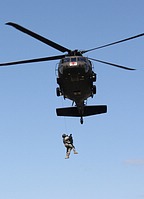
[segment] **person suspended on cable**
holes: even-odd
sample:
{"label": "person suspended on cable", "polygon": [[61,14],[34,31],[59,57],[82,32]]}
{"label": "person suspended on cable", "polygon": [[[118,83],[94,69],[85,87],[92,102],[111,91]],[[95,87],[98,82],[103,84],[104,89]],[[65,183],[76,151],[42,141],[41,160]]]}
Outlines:
{"label": "person suspended on cable", "polygon": [[72,149],[74,153],[74,154],[78,154],[78,152],[76,150],[74,145],[73,144],[73,139],[72,134],[68,135],[64,134],[62,135],[64,146],[65,144],[66,150],[66,155],[65,159],[68,159],[70,155],[71,151]]}

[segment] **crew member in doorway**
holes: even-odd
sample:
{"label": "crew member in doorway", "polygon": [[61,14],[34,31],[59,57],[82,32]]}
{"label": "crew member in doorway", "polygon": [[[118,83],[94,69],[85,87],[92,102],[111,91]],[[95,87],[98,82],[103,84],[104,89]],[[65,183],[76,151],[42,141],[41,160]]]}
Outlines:
{"label": "crew member in doorway", "polygon": [[64,134],[62,135],[64,146],[65,144],[66,150],[66,155],[65,159],[68,159],[70,155],[71,151],[72,149],[74,153],[74,154],[78,154],[78,153],[75,148],[73,144],[73,139],[72,134],[68,135]]}

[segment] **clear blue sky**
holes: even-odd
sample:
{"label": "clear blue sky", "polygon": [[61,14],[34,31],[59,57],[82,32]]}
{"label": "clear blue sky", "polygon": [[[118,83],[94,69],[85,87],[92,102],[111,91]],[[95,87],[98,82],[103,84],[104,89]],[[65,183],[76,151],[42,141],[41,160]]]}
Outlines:
{"label": "clear blue sky", "polygon": [[[57,117],[55,111],[56,107],[71,106],[71,101],[56,97],[55,90],[57,86],[55,72],[56,61],[42,63],[21,65],[0,68],[0,199],[7,199],[80,199],[96,198],[101,199],[144,199],[144,58],[143,54],[144,50],[144,38],[139,38],[125,43],[88,53],[87,56],[136,68],[138,71],[127,71],[98,63],[94,63],[95,72],[97,73],[97,95],[92,99],[88,99],[88,104],[107,104],[108,108],[107,114],[85,118],[84,125],[80,125],[78,118],[65,118]],[[6,0],[1,2],[0,9],[0,62],[4,62],[48,56],[61,54],[58,51],[26,35],[11,27],[3,25],[7,22],[12,21],[30,29],[70,49],[87,49],[91,48],[138,34],[144,32],[144,0],[134,0],[116,1],[112,0],[68,1],[64,0],[58,1],[45,1],[47,0],[33,1]],[[65,160],[65,149],[62,143],[61,136],[62,132],[72,133],[74,137],[75,145],[79,153],[78,155],[71,154],[70,160]]]}

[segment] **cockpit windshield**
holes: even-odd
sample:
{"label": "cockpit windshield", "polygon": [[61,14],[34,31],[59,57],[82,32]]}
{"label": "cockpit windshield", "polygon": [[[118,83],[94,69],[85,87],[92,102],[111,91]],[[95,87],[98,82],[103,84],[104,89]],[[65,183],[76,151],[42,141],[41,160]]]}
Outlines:
{"label": "cockpit windshield", "polygon": [[86,61],[85,57],[78,57],[78,61],[86,62]]}
{"label": "cockpit windshield", "polygon": [[91,68],[91,63],[88,59],[88,58],[81,56],[69,56],[71,57],[66,57],[62,59],[61,60],[59,65],[59,69],[58,69],[61,74],[63,74],[63,71],[67,69],[69,70],[78,67],[76,68],[81,68],[85,69],[85,72],[88,72]]}
{"label": "cockpit windshield", "polygon": [[67,57],[62,59],[62,63],[75,62],[79,61],[82,62],[87,62],[87,59],[85,57],[79,56],[81,57]]}
{"label": "cockpit windshield", "polygon": [[62,63],[70,62],[70,58],[64,58],[63,60],[62,58]]}
{"label": "cockpit windshield", "polygon": [[72,58],[71,57],[71,62],[76,62],[77,61],[76,57]]}

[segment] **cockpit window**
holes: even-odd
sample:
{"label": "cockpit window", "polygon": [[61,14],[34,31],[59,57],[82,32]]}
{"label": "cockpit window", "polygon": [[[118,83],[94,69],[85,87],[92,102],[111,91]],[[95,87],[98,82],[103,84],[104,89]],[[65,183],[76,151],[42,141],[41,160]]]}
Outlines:
{"label": "cockpit window", "polygon": [[77,61],[76,58],[71,58],[71,62],[76,62]]}
{"label": "cockpit window", "polygon": [[78,61],[82,61],[86,62],[86,59],[83,57],[78,57]]}
{"label": "cockpit window", "polygon": [[63,60],[62,58],[62,63],[70,62],[70,58],[64,58]]}

